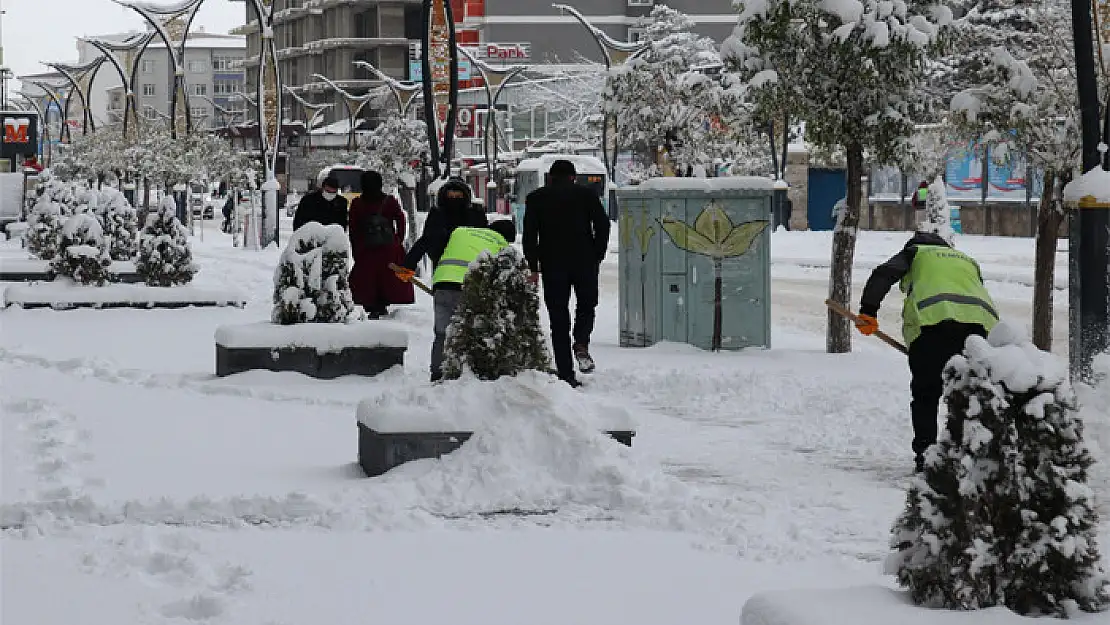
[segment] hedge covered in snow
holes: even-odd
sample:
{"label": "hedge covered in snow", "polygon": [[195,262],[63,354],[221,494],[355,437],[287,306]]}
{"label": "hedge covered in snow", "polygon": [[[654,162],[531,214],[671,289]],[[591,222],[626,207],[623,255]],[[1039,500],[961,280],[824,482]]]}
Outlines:
{"label": "hedge covered in snow", "polygon": [[111,262],[102,226],[92,213],[81,213],[69,217],[62,229],[58,253],[51,262],[50,269],[53,274],[72,278],[77,284],[102,286],[114,279],[109,270]]}
{"label": "hedge covered in snow", "polygon": [[102,221],[109,246],[109,253],[112,259],[119,261],[131,260],[135,255],[138,245],[138,224],[137,213],[127,200],[123,193],[115,189],[108,187],[100,191],[97,206],[97,212]]}
{"label": "hedge covered in snow", "polygon": [[494,255],[485,253],[472,264],[464,282],[461,302],[448,328],[444,352],[443,372],[446,379],[459,379],[465,370],[484,380],[494,380],[504,376],[514,376],[526,370],[550,370],[551,364],[540,323],[538,289],[528,281],[529,271],[526,261],[515,248],[509,247]]}
{"label": "hedge covered in snow", "polygon": [[45,193],[37,201],[28,218],[29,227],[24,237],[28,252],[33,256],[42,260],[50,261],[54,259],[58,252],[63,224],[61,206]]}
{"label": "hedge covered in snow", "polygon": [[1049,354],[1040,351],[1006,324],[998,325],[988,339],[970,337],[963,355],[952,359],[945,371],[945,396],[949,411],[948,432],[927,452],[925,474],[916,478],[907,496],[906,508],[894,526],[892,546],[895,550],[886,565],[918,604],[955,609],[977,609],[1003,605],[1021,614],[1068,616],[1080,611],[1101,611],[1110,605],[1110,582],[1102,569],[1096,540],[1099,521],[1087,475],[1094,461],[1083,437],[1084,427],[1065,367]]}
{"label": "hedge covered in snow", "polygon": [[300,323],[345,323],[356,313],[348,280],[348,266],[349,243],[346,232],[338,225],[325,226],[311,221],[298,229],[288,243],[275,270],[272,318],[273,323],[285,325]]}
{"label": "hedge covered in snow", "polygon": [[186,230],[176,216],[176,206],[172,198],[168,196],[162,200],[158,210],[147,215],[145,225],[139,236],[139,248],[135,263],[137,272],[148,285],[165,287],[186,284],[191,281],[197,270],[193,263]]}

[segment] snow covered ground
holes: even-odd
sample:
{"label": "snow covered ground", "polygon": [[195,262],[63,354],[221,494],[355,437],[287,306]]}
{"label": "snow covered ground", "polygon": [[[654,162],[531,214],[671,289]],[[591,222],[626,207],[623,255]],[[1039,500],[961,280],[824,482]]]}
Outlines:
{"label": "snow covered ground", "polygon": [[[426,295],[385,322],[411,333],[405,367],[371,379],[312,380],[296,374],[262,372],[215,378],[214,332],[218,326],[267,319],[277,250],[250,252],[234,248],[224,235],[209,230],[203,242],[194,239],[198,287],[236,290],[248,296],[247,308],[160,310],[6,310],[0,313],[0,357],[2,584],[0,621],[7,625],[70,625],[74,623],[290,625],[355,622],[452,623],[737,623],[745,601],[756,592],[892,584],[879,574],[891,524],[903,504],[903,484],[912,467],[905,358],[875,340],[855,337],[856,352],[838,357],[823,353],[829,233],[778,232],[772,236],[774,349],[712,354],[679,345],[618,349],[615,253],[603,266],[603,290],[593,353],[600,366],[580,392],[627,408],[640,426],[632,450],[593,441],[568,457],[565,438],[541,422],[517,436],[532,452],[415,463],[369,481],[355,463],[358,402],[400,387],[426,384],[432,314]],[[979,259],[1004,316],[1028,324],[1033,240],[961,237],[960,246]],[[857,288],[873,266],[900,249],[906,235],[863,232],[857,254]],[[1110,450],[1110,396],[1086,392],[1089,436]],[[1110,470],[1098,465],[1092,484],[1110,515]],[[1066,291],[1057,291],[1057,351],[1066,347]],[[895,291],[879,318],[896,331],[900,301]],[[0,263],[24,253],[7,242],[0,246]],[[1110,523],[1103,522],[1104,554],[1110,553]],[[1063,287],[1066,254],[1059,254],[1058,283]],[[1101,614],[1079,622],[1108,622]]]}

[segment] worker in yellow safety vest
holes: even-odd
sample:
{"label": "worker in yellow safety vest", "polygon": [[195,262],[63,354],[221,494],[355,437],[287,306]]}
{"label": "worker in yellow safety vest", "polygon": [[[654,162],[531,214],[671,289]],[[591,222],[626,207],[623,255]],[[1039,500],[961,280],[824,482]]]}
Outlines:
{"label": "worker in yellow safety vest", "polygon": [[[442,362],[447,328],[462,298],[462,287],[470,265],[484,252],[495,254],[515,241],[516,231],[512,219],[494,220],[487,228],[469,227],[458,227],[453,230],[433,273],[432,282],[434,309],[434,336],[431,354],[431,379],[434,383],[442,378]],[[409,281],[414,277],[415,271],[405,268],[394,270],[400,280]]]}
{"label": "worker in yellow safety vest", "polygon": [[862,334],[869,335],[878,330],[877,313],[882,300],[897,281],[905,295],[903,310],[903,336],[907,344],[911,379],[911,411],[914,434],[912,448],[915,454],[915,468],[918,473],[923,470],[925,450],[937,440],[939,402],[943,392],[943,370],[950,359],[963,351],[967,339],[973,335],[986,336],[999,320],[997,309],[984,286],[979,266],[970,256],[953,248],[945,238],[932,232],[917,232],[899,253],[873,271],[863,290],[857,327]]}

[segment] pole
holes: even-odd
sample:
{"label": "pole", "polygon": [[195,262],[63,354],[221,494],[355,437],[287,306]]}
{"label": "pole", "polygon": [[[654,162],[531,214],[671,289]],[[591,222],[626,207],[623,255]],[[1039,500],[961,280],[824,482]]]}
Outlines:
{"label": "pole", "polygon": [[[1108,324],[1110,320],[1107,298],[1108,258],[1107,244],[1110,240],[1107,230],[1110,225],[1110,210],[1082,209],[1071,216],[1069,243],[1069,363],[1073,379],[1086,379],[1090,377],[1093,358],[1107,347]],[[1081,117],[1082,155],[1083,172],[1087,172],[1101,164],[1099,128],[1100,112],[1090,3],[1086,0],[1072,0],[1072,23],[1077,85]]]}
{"label": "pole", "polygon": [[6,109],[8,101],[8,70],[5,64],[3,42],[3,17],[4,13],[2,0],[0,0],[0,109]]}

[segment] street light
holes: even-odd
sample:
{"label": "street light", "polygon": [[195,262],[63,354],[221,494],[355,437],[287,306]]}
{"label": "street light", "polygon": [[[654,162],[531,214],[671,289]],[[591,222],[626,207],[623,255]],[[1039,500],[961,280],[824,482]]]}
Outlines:
{"label": "street light", "polygon": [[[125,91],[125,104],[123,116],[123,136],[127,137],[133,120],[135,128],[138,126],[138,108],[135,99],[135,77],[138,73],[141,56],[155,35],[153,32],[133,35],[121,42],[116,42],[91,38],[85,40],[99,51],[106,60],[113,66],[120,78],[122,87]],[[115,52],[135,52],[133,63],[130,70],[126,69],[120,59],[116,56]]]}
{"label": "street light", "polygon": [[323,115],[325,110],[334,106],[333,103],[312,104],[301,97],[290,87],[286,86],[284,91],[288,94],[299,104],[306,113],[311,112],[305,119],[305,143],[303,146],[302,154],[306,154],[311,148],[311,132]]}
{"label": "street light", "polygon": [[318,73],[313,73],[312,77],[324,82],[336,92],[341,97],[348,114],[349,129],[348,136],[348,150],[353,151],[357,148],[355,128],[355,121],[363,109],[371,100],[380,95],[375,88],[362,96],[356,96],[346,91],[333,81]]}
{"label": "street light", "polygon": [[[82,134],[87,134],[90,129],[95,131],[95,124],[91,110],[91,94],[87,94],[80,83],[87,79],[91,87],[104,60],[102,56],[84,65],[73,65],[58,63],[42,62],[47,66],[60,73],[72,86],[72,90],[76,92],[81,101],[83,120]],[[68,121],[69,104],[72,97],[72,93],[66,100],[64,115]]]}

